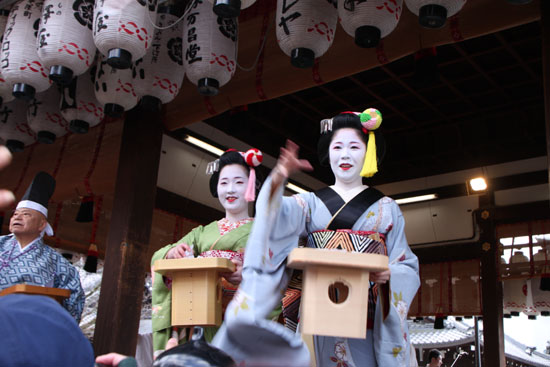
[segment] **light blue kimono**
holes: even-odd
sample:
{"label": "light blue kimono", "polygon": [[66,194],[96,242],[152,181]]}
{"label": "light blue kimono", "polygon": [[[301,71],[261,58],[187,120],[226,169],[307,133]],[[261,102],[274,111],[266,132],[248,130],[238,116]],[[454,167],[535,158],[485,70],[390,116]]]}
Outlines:
{"label": "light blue kimono", "polygon": [[70,297],[62,302],[63,306],[79,323],[83,309],[85,300],[85,294],[81,286],[79,274],[75,267],[70,264],[63,256],[43,242],[42,238],[35,240],[21,251],[20,246],[14,235],[0,236],[0,291],[13,285],[23,283],[33,285],[59,288],[71,290]]}
{"label": "light blue kimono", "polygon": [[[255,223],[247,245],[243,271],[243,280],[233,300],[227,308],[224,323],[213,341],[214,345],[228,353],[238,362],[245,366],[309,366],[309,353],[299,334],[295,334],[280,324],[267,320],[267,315],[281,299],[291,275],[291,269],[286,268],[285,260],[291,250],[297,247],[299,238],[315,231],[325,229],[332,216],[323,202],[314,193],[306,193],[287,198],[282,196],[284,185],[280,185],[270,200],[271,182],[270,177],[263,186],[258,198]],[[380,296],[377,303],[374,327],[368,339],[352,339],[328,337],[315,337],[317,366],[335,366],[344,362],[350,367],[385,366],[408,366],[410,350],[409,336],[406,318],[409,307],[419,286],[418,260],[409,247],[405,237],[403,216],[397,204],[391,198],[383,197],[364,211],[351,230],[372,231],[385,235],[391,273],[390,286],[390,310],[387,318],[383,320]]]}

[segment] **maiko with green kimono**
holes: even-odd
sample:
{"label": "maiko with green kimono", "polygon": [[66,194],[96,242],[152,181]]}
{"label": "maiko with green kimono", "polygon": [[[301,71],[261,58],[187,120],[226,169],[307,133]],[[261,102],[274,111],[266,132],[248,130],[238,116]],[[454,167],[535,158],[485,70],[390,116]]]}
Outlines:
{"label": "maiko with green kimono", "polygon": [[[255,200],[256,177],[254,167],[260,165],[262,158],[261,152],[255,149],[251,149],[245,153],[230,150],[225,153],[217,160],[208,165],[207,173],[213,174],[210,180],[210,191],[213,196],[217,197],[225,210],[225,217],[204,226],[198,226],[177,242],[169,245],[159,250],[153,255],[151,264],[160,259],[174,259],[188,257],[222,257],[230,259],[235,265],[235,272],[222,274],[223,305],[228,305],[242,279],[241,274],[245,247],[252,227],[253,219],[249,215],[247,202]],[[152,315],[153,333],[153,345],[155,357],[165,350],[166,344],[171,337],[175,337],[180,341],[184,341],[184,336],[178,334],[176,329],[171,327],[171,279],[164,277],[158,273],[153,273]],[[205,337],[209,342],[217,331],[216,327],[205,328]]]}

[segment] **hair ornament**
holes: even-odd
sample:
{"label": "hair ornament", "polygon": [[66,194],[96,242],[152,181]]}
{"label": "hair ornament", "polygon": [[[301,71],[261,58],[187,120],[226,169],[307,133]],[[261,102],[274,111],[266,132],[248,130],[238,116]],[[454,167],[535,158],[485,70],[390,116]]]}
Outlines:
{"label": "hair ornament", "polygon": [[369,131],[379,128],[382,122],[382,115],[377,109],[373,108],[369,108],[360,113],[359,115],[362,126]]}
{"label": "hair ornament", "polygon": [[359,114],[360,120],[363,128],[367,130],[369,137],[364,162],[360,175],[361,177],[372,177],[378,170],[377,165],[376,146],[374,130],[378,128],[382,122],[382,115],[377,109],[369,108]]}
{"label": "hair ornament", "polygon": [[333,121],[331,117],[330,119],[324,119],[320,122],[321,134],[324,134],[329,132],[333,130],[332,129]]}
{"label": "hair ornament", "polygon": [[246,163],[251,167],[256,167],[260,165],[262,163],[263,159],[263,155],[261,151],[255,148],[251,148],[243,154],[243,157]]}
{"label": "hair ornament", "polygon": [[207,175],[211,175],[218,171],[219,169],[220,162],[219,159],[217,159],[213,161],[208,163],[207,165],[206,172]]}

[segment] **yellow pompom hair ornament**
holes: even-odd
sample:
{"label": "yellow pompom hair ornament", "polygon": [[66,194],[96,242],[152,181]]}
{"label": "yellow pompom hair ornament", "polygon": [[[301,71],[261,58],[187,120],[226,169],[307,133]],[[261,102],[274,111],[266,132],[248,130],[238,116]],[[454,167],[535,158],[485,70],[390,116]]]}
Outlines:
{"label": "yellow pompom hair ornament", "polygon": [[369,108],[359,114],[359,115],[362,126],[368,131],[369,137],[364,162],[360,175],[361,177],[371,177],[378,172],[377,164],[376,147],[375,136],[373,130],[377,129],[382,124],[382,115],[377,109]]}

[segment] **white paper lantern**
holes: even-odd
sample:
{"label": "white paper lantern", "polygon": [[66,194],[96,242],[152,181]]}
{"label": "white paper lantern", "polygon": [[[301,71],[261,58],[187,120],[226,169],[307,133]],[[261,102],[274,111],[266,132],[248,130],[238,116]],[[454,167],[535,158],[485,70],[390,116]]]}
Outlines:
{"label": "white paper lantern", "polygon": [[132,63],[144,56],[151,45],[154,29],[152,20],[156,19],[157,0],[96,0],[94,11],[93,37],[98,50],[105,56],[108,63],[115,68],[124,69],[130,68]]}
{"label": "white paper lantern", "polygon": [[396,27],[401,16],[403,5],[403,0],[370,0],[365,2],[345,1],[338,2],[338,15],[340,19],[340,23],[346,32],[355,39],[355,43],[359,46],[365,48],[376,47],[381,39],[390,34]]}
{"label": "white paper lantern", "polygon": [[446,19],[454,15],[460,11],[467,0],[405,0],[405,2],[410,11],[419,17],[419,22],[421,26],[429,28],[440,28],[445,25]]}
{"label": "white paper lantern", "polygon": [[276,19],[276,34],[279,45],[286,55],[290,56],[292,65],[301,68],[307,68],[313,66],[315,58],[322,56],[328,49],[331,45],[334,39],[337,23],[338,14],[335,2],[330,0],[305,0],[290,2],[283,0],[277,0]]}
{"label": "white paper lantern", "polygon": [[44,65],[49,71],[49,78],[60,85],[66,85],[70,83],[73,77],[83,73],[90,67],[94,60],[96,49],[93,39],[92,29],[94,0],[45,0],[40,24],[40,28],[36,42],[39,56]]}
{"label": "white paper lantern", "polygon": [[26,113],[27,107],[27,102],[20,100],[16,100],[4,104],[0,109],[0,138],[6,142],[6,145],[10,151],[15,152],[22,151],[24,147],[33,143],[36,141],[36,136],[27,123],[27,117]]}
{"label": "white paper lantern", "polygon": [[96,70],[96,66],[94,66],[77,78],[74,78],[70,85],[64,87],[61,99],[61,104],[60,109],[63,116],[69,123],[69,129],[75,133],[87,133],[90,127],[96,126],[103,120],[104,116],[103,107],[97,99],[95,95],[94,84]]}
{"label": "white paper lantern", "polygon": [[198,87],[199,93],[211,96],[216,95],[220,87],[226,84],[234,74],[236,67],[236,53],[238,30],[237,20],[233,18],[221,18],[214,14],[209,3],[205,1],[190,3],[192,4],[185,17],[183,31],[183,47],[185,71],[189,80]]}
{"label": "white paper lantern", "polygon": [[[526,287],[527,287],[525,279],[510,279],[503,281],[503,296],[504,308],[510,312],[514,316],[518,315],[526,309],[527,299]],[[510,259],[511,268],[513,268],[513,264],[529,263],[529,259],[520,251],[516,251]]]}
{"label": "white paper lantern", "polygon": [[38,33],[42,6],[43,2],[36,0],[23,0],[16,3],[11,10],[4,34],[0,59],[2,74],[5,80],[13,85],[13,93],[16,98],[20,98],[26,100],[31,100],[35,93],[42,92],[49,88],[51,83],[48,77],[48,71],[43,65],[38,56],[36,48],[36,40]]}
{"label": "white paper lantern", "polygon": [[[12,92],[13,86],[5,80],[1,73],[1,67],[0,70],[0,104],[9,102],[14,99]],[[2,41],[3,35],[5,30],[9,14],[9,10],[0,9],[0,44]]]}
{"label": "white paper lantern", "polygon": [[7,103],[11,101],[15,98],[12,93],[13,89],[13,85],[5,80],[2,74],[1,73],[1,68],[0,71],[0,105],[3,103]]}
{"label": "white paper lantern", "polygon": [[215,5],[213,5],[213,10],[215,14],[221,17],[226,18],[235,18],[239,16],[241,9],[245,9],[247,8],[256,2],[256,0],[208,0]]}
{"label": "white paper lantern", "polygon": [[116,69],[107,64],[106,57],[102,56],[98,58],[97,69],[94,86],[96,98],[103,106],[104,113],[112,117],[120,117],[124,111],[128,110],[137,105],[138,97],[134,89],[131,69]]}
{"label": "white paper lantern", "polygon": [[59,106],[61,97],[58,86],[55,86],[42,93],[37,93],[34,99],[28,104],[27,113],[27,122],[31,129],[36,133],[38,142],[46,144],[52,144],[56,138],[63,136],[68,132],[68,123],[61,114]]}
{"label": "white paper lantern", "polygon": [[[530,280],[531,284],[531,288],[533,296],[533,302],[536,309],[544,316],[550,316],[550,291],[544,291],[540,289],[541,278],[540,276],[534,278]],[[544,253],[544,249],[540,249],[534,256],[534,260],[543,264],[547,261],[547,259]],[[545,268],[548,269],[548,264]],[[545,269],[543,265],[543,271]],[[550,255],[548,257],[550,260]]]}
{"label": "white paper lantern", "polygon": [[[140,104],[146,109],[155,111],[159,109],[161,104],[167,103],[173,100],[178,93],[183,80],[185,71],[183,66],[182,53],[182,23],[180,22],[169,28],[161,30],[159,29],[155,30],[153,41],[153,45],[145,57],[135,62],[133,67],[135,91],[141,99]],[[164,27],[177,21],[178,17],[174,15],[166,13],[159,9],[159,13],[157,17],[157,25]]]}
{"label": "white paper lantern", "polygon": [[9,9],[0,9],[0,41],[1,41],[5,30],[9,14]]}

